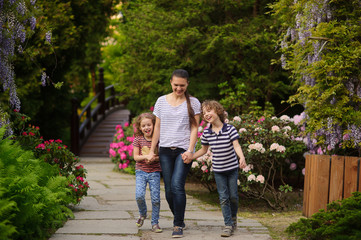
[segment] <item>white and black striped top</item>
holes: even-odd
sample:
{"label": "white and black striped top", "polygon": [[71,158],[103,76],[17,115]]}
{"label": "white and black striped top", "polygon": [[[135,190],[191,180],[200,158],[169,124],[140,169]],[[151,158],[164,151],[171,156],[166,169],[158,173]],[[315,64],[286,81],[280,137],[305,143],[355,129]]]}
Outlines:
{"label": "white and black striped top", "polygon": [[234,149],[233,145],[233,141],[239,139],[239,135],[235,127],[229,124],[224,123],[223,127],[217,135],[212,129],[211,126],[209,128],[205,129],[202,135],[201,140],[201,144],[210,146],[213,154],[212,157],[212,166],[214,172],[222,172],[237,169],[238,167],[238,158]]}
{"label": "white and black striped top", "polygon": [[[153,114],[160,119],[160,132],[159,147],[176,147],[181,148],[187,150],[189,146],[190,140],[190,129],[188,111],[187,106],[187,102],[185,101],[181,104],[175,107],[171,106],[166,99],[165,94],[157,99],[154,109]],[[195,115],[200,114],[201,105],[198,99],[190,96],[191,105],[194,111]]]}

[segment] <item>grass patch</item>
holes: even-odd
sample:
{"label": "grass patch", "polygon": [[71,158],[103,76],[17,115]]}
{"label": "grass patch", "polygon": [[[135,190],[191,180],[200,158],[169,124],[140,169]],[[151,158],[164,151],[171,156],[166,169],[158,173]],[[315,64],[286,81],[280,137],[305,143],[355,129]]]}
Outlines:
{"label": "grass patch", "polygon": [[[293,239],[285,233],[285,229],[292,223],[297,221],[304,216],[302,216],[302,201],[303,195],[301,190],[294,190],[294,192],[288,193],[287,198],[288,209],[281,212],[270,209],[264,201],[255,199],[240,198],[239,209],[238,215],[245,218],[254,219],[260,222],[263,226],[267,227],[272,238],[273,239],[280,240]],[[211,205],[219,207],[218,195],[217,191],[211,192],[202,185],[203,184],[192,182],[187,182],[186,189],[187,194],[192,196]]]}

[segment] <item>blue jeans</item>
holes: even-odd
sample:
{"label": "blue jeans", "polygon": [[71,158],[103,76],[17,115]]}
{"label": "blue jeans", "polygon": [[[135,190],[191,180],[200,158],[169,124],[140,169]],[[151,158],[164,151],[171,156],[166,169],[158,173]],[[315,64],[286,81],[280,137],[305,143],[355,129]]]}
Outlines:
{"label": "blue jeans", "polygon": [[238,169],[218,173],[214,172],[215,179],[219,196],[220,203],[225,225],[228,226],[232,226],[233,222],[232,218],[236,218],[238,209],[238,187],[237,183],[238,175]]}
{"label": "blue jeans", "polygon": [[160,208],[160,172],[150,172],[150,173],[139,170],[136,170],[136,201],[138,206],[139,212],[141,216],[147,216],[147,207],[145,198],[146,192],[146,188],[148,182],[149,186],[152,206],[152,214],[151,225],[158,224]]}
{"label": "blue jeans", "polygon": [[184,217],[186,205],[186,200],[185,187],[186,177],[190,169],[191,164],[185,164],[182,159],[181,154],[186,150],[179,148],[175,149],[160,147],[159,152],[159,156],[165,188],[166,199],[168,203],[169,207],[172,212],[174,216],[173,225],[176,226],[184,227]]}

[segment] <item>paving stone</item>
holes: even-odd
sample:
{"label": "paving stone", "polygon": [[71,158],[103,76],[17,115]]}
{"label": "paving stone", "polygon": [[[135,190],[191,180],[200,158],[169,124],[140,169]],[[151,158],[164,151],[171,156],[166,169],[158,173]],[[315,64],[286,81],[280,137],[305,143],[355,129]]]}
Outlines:
{"label": "paving stone", "polygon": [[261,227],[262,225],[258,222],[252,222],[242,221],[242,222],[238,224],[238,226],[243,227]]}
{"label": "paving stone", "polygon": [[223,226],[224,224],[223,218],[222,220],[216,221],[197,221],[197,225],[200,226]]}
{"label": "paving stone", "polygon": [[127,220],[68,220],[64,226],[56,231],[56,233],[70,233],[75,234],[73,233],[82,234],[138,234],[138,229],[134,223]]}
{"label": "paving stone", "polygon": [[185,215],[185,219],[192,219],[201,220],[205,219],[210,220],[223,220],[223,216],[221,212],[215,212],[201,211],[197,210],[199,211],[186,211]]}
{"label": "paving stone", "polygon": [[54,234],[49,240],[93,240],[140,240],[141,238],[137,236],[131,236],[133,235],[128,236],[124,236],[118,235],[119,236],[109,235],[92,235],[88,234],[84,235],[85,234],[80,235],[64,234]]}
{"label": "paving stone", "polygon": [[80,211],[74,213],[75,219],[82,220],[87,219],[85,220],[94,219],[100,219],[98,220],[105,219],[128,219],[131,217],[129,213],[125,211]]}

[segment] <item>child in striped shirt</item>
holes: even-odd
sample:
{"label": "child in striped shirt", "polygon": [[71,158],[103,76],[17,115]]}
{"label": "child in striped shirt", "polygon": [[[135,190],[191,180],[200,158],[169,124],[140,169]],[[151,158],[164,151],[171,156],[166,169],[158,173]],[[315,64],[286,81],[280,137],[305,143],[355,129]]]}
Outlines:
{"label": "child in striped shirt", "polygon": [[225,112],[223,107],[218,101],[209,100],[202,103],[203,118],[211,124],[209,128],[205,129],[202,135],[201,140],[202,148],[193,155],[192,159],[195,159],[207,153],[209,146],[211,147],[213,155],[212,156],[212,165],[215,178],[225,226],[221,234],[222,237],[228,237],[232,235],[237,226],[238,196],[238,187],[237,183],[238,177],[238,168],[242,168],[246,167],[245,157],[238,141],[239,135],[235,127],[229,124],[225,123]]}
{"label": "child in striped shirt", "polygon": [[147,208],[145,198],[147,182],[149,185],[152,207],[152,217],[151,219],[152,231],[161,234],[162,230],[159,226],[160,198],[160,175],[161,169],[158,156],[152,160],[148,160],[147,156],[148,156],[151,146],[154,126],[156,118],[152,113],[142,113],[137,117],[136,124],[136,131],[133,146],[133,156],[136,163],[136,200],[140,215],[136,223],[138,227],[142,226],[147,215]]}

